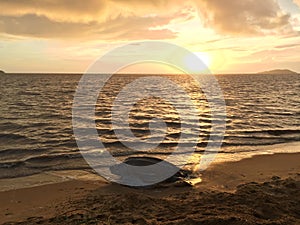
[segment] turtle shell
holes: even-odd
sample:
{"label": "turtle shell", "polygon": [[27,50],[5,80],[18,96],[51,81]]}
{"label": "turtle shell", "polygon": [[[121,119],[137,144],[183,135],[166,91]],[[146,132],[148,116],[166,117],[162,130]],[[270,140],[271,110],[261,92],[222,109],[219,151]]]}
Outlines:
{"label": "turtle shell", "polygon": [[[175,174],[159,183],[174,183],[188,178],[188,177],[191,173],[190,171],[184,170],[181,169],[176,166],[175,165],[161,159],[152,157],[130,157],[126,159],[125,159],[124,163],[129,165],[132,166],[131,169],[127,170],[125,169],[124,164],[118,164],[111,167],[110,166],[110,171],[114,174],[120,176],[120,179],[127,179],[127,180],[133,177],[137,178],[140,174],[139,174],[135,171],[134,167],[140,167],[153,165],[159,163],[161,163],[161,170],[166,169],[170,171],[174,171]],[[156,173],[150,170],[149,174],[143,174],[142,175],[143,179],[146,179],[149,181],[161,171],[155,171]]]}

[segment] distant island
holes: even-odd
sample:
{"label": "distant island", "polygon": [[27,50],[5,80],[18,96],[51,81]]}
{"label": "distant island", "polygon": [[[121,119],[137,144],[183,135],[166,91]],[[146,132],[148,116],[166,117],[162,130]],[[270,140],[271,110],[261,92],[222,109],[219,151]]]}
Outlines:
{"label": "distant island", "polygon": [[277,75],[275,74],[284,75],[297,74],[299,73],[286,69],[275,69],[277,70],[273,70],[261,72],[257,73],[260,74],[272,74]]}

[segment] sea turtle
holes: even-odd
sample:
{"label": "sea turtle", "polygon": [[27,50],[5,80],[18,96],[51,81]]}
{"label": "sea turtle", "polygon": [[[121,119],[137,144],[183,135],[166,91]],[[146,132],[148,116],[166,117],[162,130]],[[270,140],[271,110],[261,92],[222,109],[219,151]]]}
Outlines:
{"label": "sea turtle", "polygon": [[[189,180],[190,176],[192,175],[192,171],[181,169],[176,166],[175,165],[161,159],[152,157],[128,157],[123,163],[112,166],[110,168],[111,173],[116,175],[120,177],[120,181],[129,181],[124,183],[130,183],[130,181],[135,182],[139,179],[143,181],[145,184],[153,184],[152,180],[154,180],[160,175],[162,170],[166,170],[170,171],[174,175],[159,182],[160,186],[162,184],[168,185],[172,184],[185,186],[189,186],[193,185]],[[155,170],[149,170],[145,169],[145,170],[141,172],[141,168],[147,166],[153,165],[161,162],[160,167],[155,168]],[[134,186],[154,186],[152,185],[131,185]],[[126,167],[124,164],[130,165],[130,167]],[[123,183],[125,182],[120,182]]]}

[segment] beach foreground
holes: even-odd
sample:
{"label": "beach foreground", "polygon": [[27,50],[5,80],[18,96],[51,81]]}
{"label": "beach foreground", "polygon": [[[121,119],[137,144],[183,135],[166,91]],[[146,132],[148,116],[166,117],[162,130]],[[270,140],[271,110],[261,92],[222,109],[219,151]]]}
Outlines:
{"label": "beach foreground", "polygon": [[300,224],[300,153],[293,154],[280,154],[256,156],[236,162],[217,164],[204,171],[202,177],[203,182],[193,187],[168,187],[141,189],[136,189],[125,187],[115,184],[108,184],[101,179],[93,180],[79,179],[33,187],[0,192],[0,220],[2,224]]}

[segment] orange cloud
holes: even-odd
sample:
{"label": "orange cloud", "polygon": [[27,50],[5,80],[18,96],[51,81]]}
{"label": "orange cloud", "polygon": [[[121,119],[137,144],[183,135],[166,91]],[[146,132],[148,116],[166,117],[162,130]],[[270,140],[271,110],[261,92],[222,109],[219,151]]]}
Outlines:
{"label": "orange cloud", "polygon": [[121,15],[125,17],[134,15],[137,16],[143,16],[146,14],[153,13],[162,15],[171,14],[175,11],[178,11],[182,6],[182,1],[176,0],[154,0],[150,1],[130,0],[84,0],[86,1],[78,0],[25,0],[0,0],[1,9],[1,14],[7,16],[21,16],[31,14],[35,14],[39,16],[44,16],[54,21],[81,22],[90,22],[94,21],[103,22],[110,18],[114,18]]}
{"label": "orange cloud", "polygon": [[6,16],[0,16],[0,32],[14,35],[47,38],[62,38],[85,39],[113,40],[127,40],[150,39],[157,39],[176,38],[176,33],[167,29],[147,29],[150,27],[162,26],[169,23],[172,18],[164,17],[146,17],[142,18],[133,16],[125,18],[120,17],[101,23],[95,21],[87,23],[73,22],[61,22],[53,21],[44,16],[39,16],[32,14],[18,17]]}
{"label": "orange cloud", "polygon": [[204,24],[222,34],[243,35],[247,35],[272,33],[291,32],[292,28],[289,23],[289,15],[283,13],[275,0],[253,1],[255,0],[190,0],[186,1],[174,0],[151,0],[147,1],[135,0],[88,0],[84,1],[80,0],[0,0],[1,11],[0,18],[0,33],[4,33],[19,36],[24,36],[48,38],[70,38],[112,40],[170,39],[177,37],[176,33],[167,26],[176,19],[188,20],[192,18],[188,11],[184,11],[185,6],[197,8]]}
{"label": "orange cloud", "polygon": [[290,15],[283,13],[278,4],[275,0],[254,1],[252,0],[221,0],[197,0],[196,2],[199,8],[199,12],[204,23],[208,26],[214,28],[217,32],[225,34],[244,35],[252,35],[272,33],[277,33],[291,31],[292,29],[289,23]]}
{"label": "orange cloud", "polygon": [[300,0],[293,0],[295,4],[296,3],[300,8]]}
{"label": "orange cloud", "polygon": [[84,21],[86,22],[94,20],[94,18],[104,19],[108,12],[109,5],[107,0],[89,0],[85,1],[79,0],[62,0],[64,1],[56,0],[47,0],[43,1],[37,0],[13,0],[15,1],[7,0],[0,0],[1,9],[1,16],[21,16],[30,14],[34,14],[40,16],[44,16],[52,20],[57,21],[74,21],[72,22]]}

